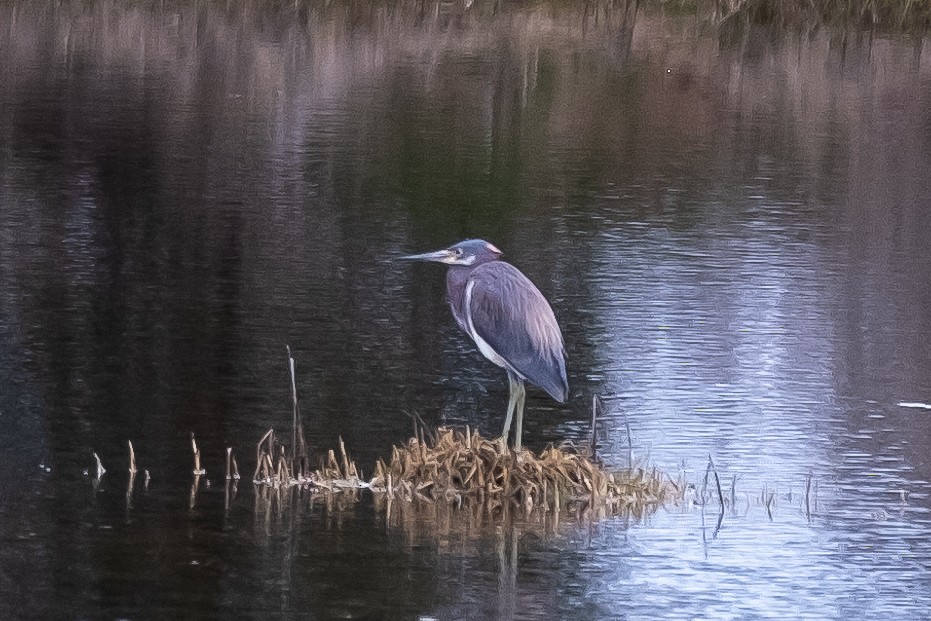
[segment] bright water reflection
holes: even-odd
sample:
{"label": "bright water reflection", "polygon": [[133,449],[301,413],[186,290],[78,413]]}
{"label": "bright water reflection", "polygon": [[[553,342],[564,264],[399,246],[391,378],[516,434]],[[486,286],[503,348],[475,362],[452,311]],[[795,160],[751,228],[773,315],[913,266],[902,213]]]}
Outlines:
{"label": "bright water reflection", "polygon": [[[586,9],[362,3],[222,8],[212,3],[140,6],[114,2],[50,5],[14,1],[0,8],[0,461],[0,609],[4,616],[104,617],[305,615],[314,618],[758,618],[921,618],[930,608],[931,414],[898,402],[931,403],[930,287],[931,67],[927,41],[829,32],[709,37],[690,22],[604,5]],[[363,467],[409,433],[411,408],[429,420],[497,430],[506,396],[504,380],[455,329],[442,300],[442,275],[430,266],[398,266],[391,258],[473,236],[492,238],[549,296],[566,332],[573,395],[565,408],[531,394],[525,436],[532,445],[586,436],[591,394],[604,394],[610,411],[600,424],[606,460],[624,466],[629,424],[636,456],[702,486],[707,456],[714,456],[730,505],[718,529],[715,509],[669,509],[635,525],[618,517],[581,529],[571,524],[458,529],[449,516],[392,521],[366,499],[344,512],[304,499],[291,506],[261,504],[244,485],[227,509],[216,483],[189,502],[188,432],[198,433],[209,473],[221,472],[224,447],[238,446],[243,462],[263,430],[289,424],[284,344],[295,350],[309,436],[319,449],[343,436]],[[127,437],[154,479],[126,503],[121,471]],[[112,471],[96,491],[80,473],[100,453]]]}

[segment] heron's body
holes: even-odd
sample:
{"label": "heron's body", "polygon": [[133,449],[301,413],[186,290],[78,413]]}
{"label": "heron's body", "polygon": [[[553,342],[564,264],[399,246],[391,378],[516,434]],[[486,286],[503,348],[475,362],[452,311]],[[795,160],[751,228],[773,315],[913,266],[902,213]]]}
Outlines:
{"label": "heron's body", "polygon": [[447,275],[447,294],[452,313],[459,327],[471,337],[486,358],[507,371],[510,387],[510,397],[503,435],[507,439],[513,414],[518,412],[514,436],[516,449],[521,447],[522,415],[525,395],[524,382],[528,381],[544,390],[557,401],[564,403],[568,395],[563,337],[551,307],[537,287],[513,265],[497,259],[501,252],[483,240],[469,240],[444,250],[406,258],[442,262],[450,266]]}

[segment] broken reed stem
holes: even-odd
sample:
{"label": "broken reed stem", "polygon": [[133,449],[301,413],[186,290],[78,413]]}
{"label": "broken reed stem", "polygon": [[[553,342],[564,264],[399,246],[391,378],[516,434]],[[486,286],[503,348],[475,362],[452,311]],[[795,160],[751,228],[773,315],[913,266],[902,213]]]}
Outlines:
{"label": "broken reed stem", "polygon": [[436,436],[420,415],[416,410],[409,411],[405,409],[405,413],[412,419],[413,433],[412,438],[427,440],[432,444],[437,440]]}
{"label": "broken reed stem", "polygon": [[137,473],[136,463],[133,446],[131,440],[128,440],[129,458],[129,472],[133,474]]}
{"label": "broken reed stem", "polygon": [[99,480],[106,471],[102,464],[101,460],[96,452],[92,452],[96,462],[96,478]]}
{"label": "broken reed stem", "polygon": [[190,434],[193,454],[194,456],[194,467],[193,474],[196,476],[204,475],[207,472],[201,468],[200,457],[200,452],[197,446],[194,434],[192,431]]}
{"label": "broken reed stem", "polygon": [[264,466],[266,478],[271,479],[275,471],[273,463],[271,456],[267,453],[263,453],[264,459]]}
{"label": "broken reed stem", "polygon": [[280,447],[279,466],[279,481],[282,483],[286,483],[290,481],[290,470],[288,466],[288,461],[286,457],[286,452],[284,446]]}
{"label": "broken reed stem", "polygon": [[236,480],[240,480],[240,475],[238,470],[238,466],[234,454],[232,457],[233,479]]}
{"label": "broken reed stem", "polygon": [[261,480],[259,476],[261,469],[264,463],[262,448],[263,443],[269,438],[273,430],[270,428],[261,438],[257,445],[256,452],[257,457],[256,462],[256,466],[253,478],[254,481],[259,481]]}
{"label": "broken reed stem", "polygon": [[350,469],[349,462],[342,437],[340,435],[339,440],[340,450],[342,459],[342,463],[344,474],[344,479],[350,479]]}
{"label": "broken reed stem", "polygon": [[227,446],[226,453],[225,480],[229,481],[232,477],[231,472],[231,462],[232,448]]}

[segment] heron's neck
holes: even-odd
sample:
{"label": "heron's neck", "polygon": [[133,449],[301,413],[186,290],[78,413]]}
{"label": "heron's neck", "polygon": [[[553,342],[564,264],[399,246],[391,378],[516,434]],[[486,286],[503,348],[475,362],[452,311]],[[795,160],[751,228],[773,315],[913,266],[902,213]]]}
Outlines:
{"label": "heron's neck", "polygon": [[473,268],[470,266],[463,266],[451,265],[446,273],[448,301],[456,321],[463,330],[467,330],[465,323],[465,315],[464,302],[466,285],[470,274]]}

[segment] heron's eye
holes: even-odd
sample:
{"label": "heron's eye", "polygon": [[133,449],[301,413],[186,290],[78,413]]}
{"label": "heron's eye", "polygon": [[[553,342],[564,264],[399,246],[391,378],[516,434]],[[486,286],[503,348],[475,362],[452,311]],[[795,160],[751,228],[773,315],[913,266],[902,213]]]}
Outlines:
{"label": "heron's eye", "polygon": [[457,248],[453,250],[455,251],[454,252],[457,257],[463,255],[463,251],[461,248]]}

